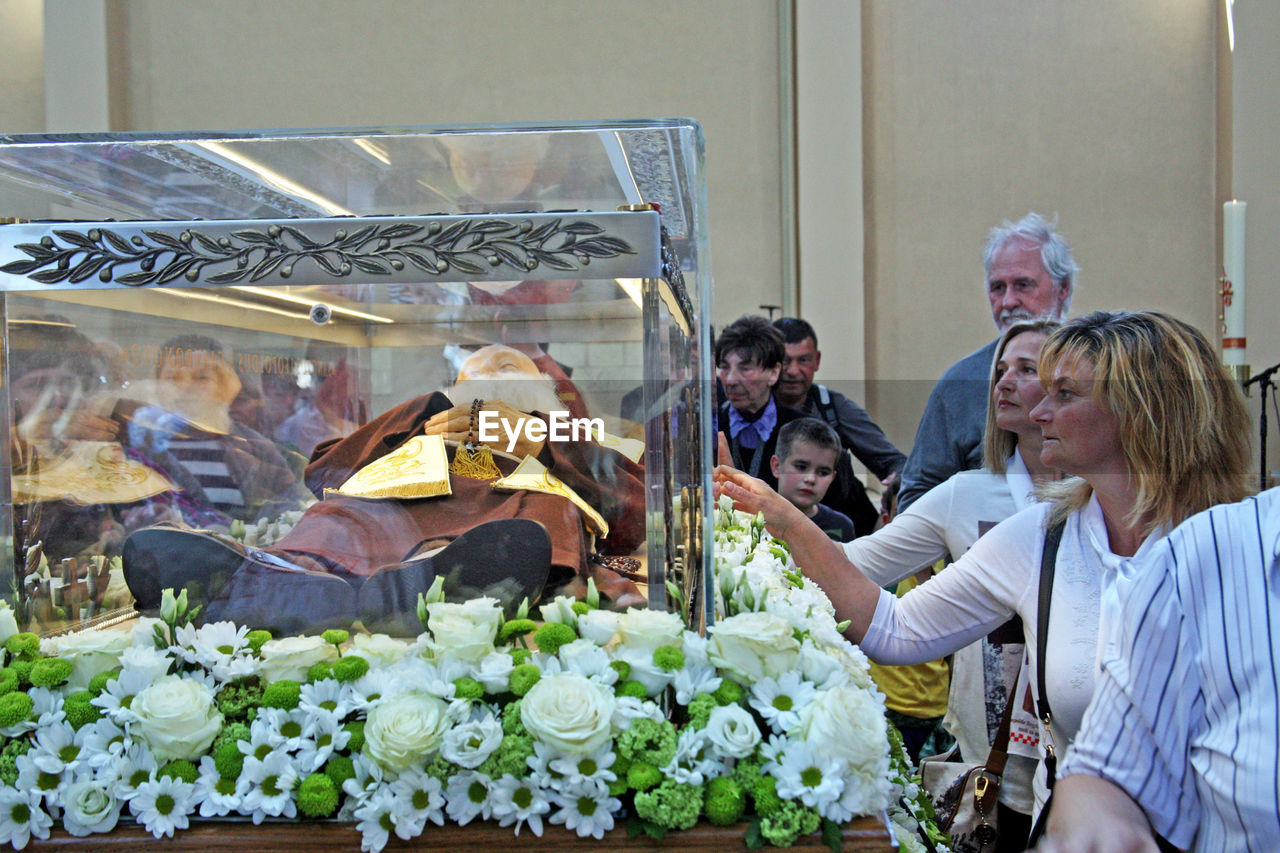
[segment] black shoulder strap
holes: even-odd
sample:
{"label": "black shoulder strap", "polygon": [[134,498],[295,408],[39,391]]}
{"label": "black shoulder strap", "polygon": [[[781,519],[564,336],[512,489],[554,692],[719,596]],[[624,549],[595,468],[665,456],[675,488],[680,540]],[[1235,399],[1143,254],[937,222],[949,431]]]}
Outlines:
{"label": "black shoulder strap", "polygon": [[1054,524],[1047,530],[1042,556],[1039,586],[1037,626],[1037,688],[1036,705],[1038,714],[1043,725],[1045,740],[1047,786],[1052,790],[1056,769],[1056,756],[1049,728],[1052,718],[1046,692],[1047,639],[1056,557],[1065,525],[1065,519]]}
{"label": "black shoulder strap", "polygon": [[824,386],[815,383],[814,387],[817,392],[819,411],[826,422],[834,429],[838,430],[839,424],[839,417],[832,402],[829,390]]}

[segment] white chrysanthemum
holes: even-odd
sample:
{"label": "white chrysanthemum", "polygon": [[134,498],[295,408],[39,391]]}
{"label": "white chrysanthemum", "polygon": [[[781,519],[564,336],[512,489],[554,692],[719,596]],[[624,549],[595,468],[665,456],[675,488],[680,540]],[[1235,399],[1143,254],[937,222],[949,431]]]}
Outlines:
{"label": "white chrysanthemum", "polygon": [[69,724],[63,722],[41,728],[36,731],[33,746],[26,754],[32,761],[41,773],[51,774],[74,773],[82,763],[87,763],[88,755],[82,747],[83,741]]}
{"label": "white chrysanthemum", "polygon": [[612,732],[616,733],[628,728],[634,720],[642,718],[649,719],[655,722],[662,722],[667,719],[659,706],[651,700],[632,697],[618,697],[615,703],[613,715],[611,721]]}
{"label": "white chrysanthemum", "polygon": [[688,705],[698,694],[715,692],[722,684],[722,678],[718,676],[717,671],[714,667],[704,661],[700,663],[692,663],[686,657],[686,666],[678,672],[672,680],[672,686],[676,692],[676,702],[682,705]]}
{"label": "white chrysanthemum", "polygon": [[261,761],[251,755],[245,758],[241,776],[249,783],[249,791],[242,797],[241,812],[250,813],[254,824],[260,824],[266,816],[293,818],[296,814],[296,805],[293,798],[293,792],[299,781],[299,773],[290,756],[282,752],[274,752]]}
{"label": "white chrysanthemum", "polygon": [[336,720],[341,720],[354,710],[353,689],[334,679],[330,678],[302,685],[300,691],[299,709],[317,718],[331,717]]}
{"label": "white chrysanthemum", "polygon": [[775,767],[780,764],[790,746],[790,741],[783,735],[775,734],[768,737],[760,746],[760,753],[762,766],[767,772],[771,772],[770,768]]}
{"label": "white chrysanthemum", "polygon": [[563,755],[550,761],[549,768],[562,777],[559,785],[590,785],[607,788],[609,783],[616,781],[617,777],[611,768],[616,758],[612,750],[612,743],[606,743],[593,753],[586,755]]}
{"label": "white chrysanthemum", "polygon": [[188,828],[190,815],[194,810],[194,785],[171,776],[165,776],[143,783],[129,801],[130,811],[156,839],[166,836],[173,837],[174,830]]}
{"label": "white chrysanthemum", "polygon": [[489,819],[492,808],[491,792],[492,782],[488,775],[469,770],[465,770],[453,775],[449,780],[446,792],[446,812],[451,819],[460,825],[465,825],[477,817]]}
{"label": "white chrysanthemum", "polygon": [[494,783],[491,793],[492,807],[492,815],[504,827],[515,825],[515,833],[518,837],[522,825],[528,825],[536,836],[541,837],[543,829],[543,816],[551,809],[551,803],[545,791],[531,779],[519,779],[507,773]]}
{"label": "white chrysanthemum", "polygon": [[16,787],[40,796],[47,807],[57,807],[66,788],[72,780],[72,774],[64,770],[50,773],[41,770],[36,762],[37,758],[28,753],[17,756],[15,766],[17,770]]}
{"label": "white chrysanthemum", "polygon": [[381,788],[384,776],[381,768],[375,761],[361,753],[356,753],[351,756],[353,768],[353,776],[343,782],[342,788],[348,799],[339,813],[339,819],[351,819],[350,815],[344,813],[363,803],[377,790]]}
{"label": "white chrysanthemum", "polygon": [[442,739],[440,748],[441,756],[448,761],[468,769],[474,769],[484,762],[500,745],[503,737],[502,725],[488,710],[473,715],[471,719],[458,723],[446,732]]}
{"label": "white chrysanthemum", "polygon": [[210,668],[219,663],[229,661],[232,657],[249,651],[249,645],[246,638],[249,628],[245,626],[238,626],[229,621],[221,621],[197,627],[192,624],[180,625],[175,630],[175,644],[169,647],[171,652],[179,656],[186,662]]}
{"label": "white chrysanthemum", "polygon": [[816,691],[812,683],[804,681],[800,673],[793,670],[774,678],[764,677],[751,686],[748,702],[771,726],[776,733],[785,733],[800,723],[800,712],[812,701]]}
{"label": "white chrysanthemum", "polygon": [[563,824],[567,829],[575,831],[581,837],[603,838],[604,833],[614,828],[614,813],[622,806],[619,800],[609,795],[607,790],[592,785],[568,786],[554,798],[559,810],[549,819],[552,824]]}
{"label": "white chrysanthemum", "polygon": [[41,797],[35,792],[0,785],[0,844],[10,844],[16,849],[21,849],[28,845],[31,838],[48,839],[54,819],[41,808]]}
{"label": "white chrysanthemum", "polygon": [[116,723],[123,726],[138,719],[129,709],[129,706],[135,696],[151,685],[152,681],[143,671],[131,670],[121,672],[118,677],[108,682],[102,692],[90,700],[91,704],[99,708]]}
{"label": "white chrysanthemum", "polygon": [[358,820],[357,829],[361,834],[361,850],[365,853],[379,853],[386,845],[399,817],[402,805],[388,787],[374,790],[365,801],[354,810],[353,817]]}
{"label": "white chrysanthemum", "polygon": [[315,729],[315,717],[300,708],[288,711],[277,708],[261,708],[250,729],[259,728],[264,730],[266,739],[275,749],[290,752],[296,751],[313,736]]}
{"label": "white chrysanthemum", "polygon": [[336,718],[326,714],[312,718],[312,733],[310,738],[303,742],[295,754],[295,763],[303,774],[317,771],[336,751],[344,749],[350,740],[351,735]]}
{"label": "white chrysanthemum", "polygon": [[193,795],[198,806],[201,817],[221,817],[239,811],[244,795],[248,792],[250,784],[243,774],[235,779],[224,779],[217,769],[214,758],[208,754],[200,759],[199,775],[195,784]]}
{"label": "white chrysanthemum", "polygon": [[115,796],[123,800],[132,799],[139,787],[155,778],[159,765],[155,757],[142,743],[127,744],[115,766],[110,769],[117,780],[114,789]]}
{"label": "white chrysanthemum", "polygon": [[679,734],[675,755],[671,761],[663,770],[664,775],[682,784],[701,785],[711,778],[725,774],[727,769],[723,761],[716,753],[709,738],[704,730],[686,729]]}
{"label": "white chrysanthemum", "polygon": [[123,728],[108,717],[104,717],[94,722],[83,726],[77,735],[82,741],[84,750],[87,756],[86,765],[95,772],[110,769],[132,741],[128,737]]}
{"label": "white chrysanthemum", "polygon": [[529,778],[533,780],[538,786],[549,789],[554,787],[558,782],[558,778],[551,768],[551,763],[565,754],[565,753],[548,744],[535,740],[533,744],[534,754],[527,758],[526,763],[530,770]]}
{"label": "white chrysanthemum", "polygon": [[833,804],[837,802],[843,792],[844,784],[843,778],[845,767],[843,761],[826,754],[808,744],[793,742],[782,761],[773,774],[777,778],[777,794],[784,799],[798,799],[805,805],[816,808],[825,816]]}
{"label": "white chrysanthemum", "polygon": [[398,802],[395,810],[398,816],[395,822],[395,833],[400,839],[409,840],[421,834],[428,820],[439,826],[444,824],[444,810],[445,800],[440,781],[418,768],[401,773],[389,787]]}
{"label": "white chrysanthemum", "polygon": [[394,693],[397,689],[397,676],[390,669],[372,668],[363,676],[354,682],[349,683],[351,690],[349,697],[354,711],[368,711],[371,705],[386,695]]}

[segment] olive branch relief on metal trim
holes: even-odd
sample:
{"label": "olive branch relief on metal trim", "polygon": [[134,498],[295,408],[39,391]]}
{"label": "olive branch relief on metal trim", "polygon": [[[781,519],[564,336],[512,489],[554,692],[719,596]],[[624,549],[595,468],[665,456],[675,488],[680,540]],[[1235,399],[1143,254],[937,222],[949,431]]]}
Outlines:
{"label": "olive branch relief on metal trim", "polygon": [[[275,222],[264,229],[238,228],[224,236],[211,236],[192,226],[177,233],[147,228],[129,238],[101,225],[83,232],[59,228],[36,243],[17,244],[16,248],[31,257],[0,266],[0,272],[25,276],[42,284],[79,283],[92,277],[129,286],[163,285],[181,278],[215,285],[258,281],[273,273],[283,278],[291,277],[295,263],[309,259],[329,275],[342,278],[356,273],[375,276],[394,274],[410,266],[435,277],[451,272],[481,276],[504,266],[524,275],[542,266],[561,271],[576,271],[595,258],[611,258],[636,252],[626,241],[607,234],[595,222],[555,219],[536,226],[529,220],[468,219],[454,222],[368,224],[351,231],[339,227],[328,242],[319,242],[295,225]],[[117,275],[117,267],[133,270]]]}

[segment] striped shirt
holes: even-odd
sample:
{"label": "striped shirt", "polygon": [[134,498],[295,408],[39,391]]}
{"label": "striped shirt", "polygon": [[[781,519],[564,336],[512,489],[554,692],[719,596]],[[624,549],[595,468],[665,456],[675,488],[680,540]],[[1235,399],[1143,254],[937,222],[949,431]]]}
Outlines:
{"label": "striped shirt", "polygon": [[1156,831],[1180,848],[1207,851],[1280,849],[1280,725],[1277,721],[1280,674],[1280,488],[1235,504],[1218,506],[1186,521],[1145,558],[1122,564],[1112,602],[1102,613],[1100,672],[1094,695],[1075,742],[1062,763],[1060,775],[1088,772],[1121,786],[1143,808]]}
{"label": "striped shirt", "polygon": [[188,437],[171,439],[168,446],[169,453],[195,477],[213,507],[225,513],[232,514],[244,508],[244,497],[226,462],[227,451],[220,438],[211,433],[188,433]]}

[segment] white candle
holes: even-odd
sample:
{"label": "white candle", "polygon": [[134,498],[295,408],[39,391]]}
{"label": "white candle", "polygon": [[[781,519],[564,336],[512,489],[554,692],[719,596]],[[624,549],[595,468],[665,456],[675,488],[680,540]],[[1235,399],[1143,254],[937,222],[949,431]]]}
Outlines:
{"label": "white candle", "polygon": [[1245,301],[1245,224],[1246,202],[1232,200],[1223,205],[1223,272],[1225,280],[1221,293],[1224,323],[1223,332],[1223,363],[1228,366],[1246,364]]}

